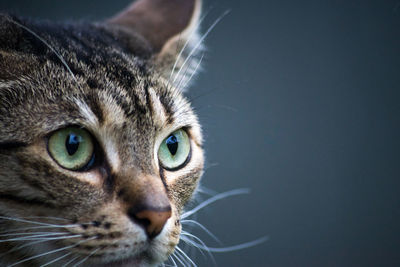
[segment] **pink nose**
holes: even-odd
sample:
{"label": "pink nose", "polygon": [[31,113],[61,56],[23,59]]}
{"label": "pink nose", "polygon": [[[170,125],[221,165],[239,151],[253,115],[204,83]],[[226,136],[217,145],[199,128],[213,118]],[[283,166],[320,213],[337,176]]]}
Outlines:
{"label": "pink nose", "polygon": [[164,226],[167,221],[171,216],[171,210],[170,206],[163,208],[152,208],[154,209],[149,208],[137,211],[129,211],[130,218],[140,225],[145,229],[146,233],[149,238],[153,238],[157,236],[162,230]]}

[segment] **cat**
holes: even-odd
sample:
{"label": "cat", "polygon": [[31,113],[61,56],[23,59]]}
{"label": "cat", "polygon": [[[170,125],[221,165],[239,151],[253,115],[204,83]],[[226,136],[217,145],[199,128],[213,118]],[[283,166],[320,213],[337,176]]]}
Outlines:
{"label": "cat", "polygon": [[204,162],[202,133],[198,119],[189,102],[183,94],[200,64],[199,54],[202,39],[198,32],[202,4],[200,0],[137,0],[120,13],[103,22],[58,23],[27,19],[5,14],[0,14],[0,258],[0,266],[160,266],[167,260],[195,264],[177,247],[182,229],[181,217],[185,207],[192,198],[202,175]]}

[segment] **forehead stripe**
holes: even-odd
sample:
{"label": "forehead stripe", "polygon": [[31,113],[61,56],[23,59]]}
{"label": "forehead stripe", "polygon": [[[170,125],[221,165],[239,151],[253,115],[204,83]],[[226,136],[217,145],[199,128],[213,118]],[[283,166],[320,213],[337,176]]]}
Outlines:
{"label": "forehead stripe", "polygon": [[90,97],[90,98],[86,100],[86,102],[90,108],[91,110],[96,116],[98,120],[99,124],[101,124],[104,122],[104,118],[103,111],[99,102],[99,100],[97,97],[93,96]]}
{"label": "forehead stripe", "polygon": [[80,112],[83,116],[83,117],[89,121],[92,126],[97,126],[98,124],[98,119],[97,117],[89,107],[88,105],[79,99],[75,99],[75,102],[79,108]]}

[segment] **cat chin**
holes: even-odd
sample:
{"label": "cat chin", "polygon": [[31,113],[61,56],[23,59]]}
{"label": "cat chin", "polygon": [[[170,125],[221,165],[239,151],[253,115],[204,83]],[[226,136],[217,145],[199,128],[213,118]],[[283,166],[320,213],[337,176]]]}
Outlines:
{"label": "cat chin", "polygon": [[151,253],[155,250],[150,248],[150,249],[138,254],[124,258],[121,258],[121,255],[111,258],[110,257],[98,258],[93,257],[88,259],[88,260],[79,266],[86,267],[90,267],[92,266],[101,267],[147,267],[158,266],[164,262],[168,259],[168,255],[163,254],[159,251],[155,253]]}
{"label": "cat chin", "polygon": [[160,260],[162,259],[154,260],[155,259],[150,260],[148,255],[146,253],[132,257],[124,259],[114,260],[108,261],[105,263],[101,263],[97,261],[92,262],[88,262],[86,266],[110,267],[148,267],[157,266],[166,260],[166,259]]}
{"label": "cat chin", "polygon": [[168,249],[161,244],[160,240],[154,242],[154,239],[153,242],[149,242],[147,249],[141,252],[137,253],[133,255],[118,255],[114,258],[114,257],[97,258],[93,257],[88,259],[88,261],[80,266],[112,267],[145,267],[158,266],[167,260],[170,253],[170,249]]}
{"label": "cat chin", "polygon": [[152,265],[153,264],[149,264],[145,261],[141,259],[135,258],[131,258],[133,259],[128,259],[110,262],[102,264],[96,263],[90,264],[89,262],[88,266],[110,267],[134,267],[132,266],[139,267],[145,267],[156,266],[156,264]]}

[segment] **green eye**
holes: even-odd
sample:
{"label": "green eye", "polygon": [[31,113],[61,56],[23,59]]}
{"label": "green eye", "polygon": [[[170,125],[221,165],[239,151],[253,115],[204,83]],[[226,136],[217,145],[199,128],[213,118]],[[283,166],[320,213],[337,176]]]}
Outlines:
{"label": "green eye", "polygon": [[187,134],[184,130],[180,129],[172,133],[165,139],[164,139],[159,148],[158,155],[159,160],[162,166],[166,169],[170,170],[174,170],[180,167],[186,163],[190,153],[190,142],[189,138]]}
{"label": "green eye", "polygon": [[63,129],[62,129],[55,132],[51,135],[48,141],[48,150],[50,154],[57,163],[63,167],[70,170],[79,170],[85,167],[91,167],[88,165],[92,165],[94,161],[94,146],[92,138],[89,133],[85,130],[77,127],[68,127]]}

